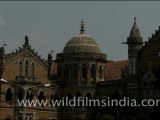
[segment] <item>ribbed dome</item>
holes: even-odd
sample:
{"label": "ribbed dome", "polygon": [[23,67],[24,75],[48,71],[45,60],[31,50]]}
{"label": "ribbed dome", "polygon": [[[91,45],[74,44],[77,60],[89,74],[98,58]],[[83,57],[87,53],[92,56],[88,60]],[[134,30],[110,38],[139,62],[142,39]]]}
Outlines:
{"label": "ribbed dome", "polygon": [[63,50],[64,53],[101,53],[100,49],[98,45],[95,41],[94,39],[87,35],[83,33],[79,33],[81,34],[75,36],[68,41]]}

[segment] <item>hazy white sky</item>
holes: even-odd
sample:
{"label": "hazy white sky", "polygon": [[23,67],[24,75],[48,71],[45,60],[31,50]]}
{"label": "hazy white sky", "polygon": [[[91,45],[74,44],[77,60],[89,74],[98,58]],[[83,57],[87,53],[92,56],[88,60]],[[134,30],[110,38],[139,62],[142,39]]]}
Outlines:
{"label": "hazy white sky", "polygon": [[6,52],[10,52],[13,51],[24,43],[24,36],[28,34],[32,48],[34,48],[45,58],[47,58],[47,54],[52,50],[55,50],[54,55],[60,52],[62,52],[65,45],[70,38],[79,33],[80,25],[80,21],[83,19],[85,22],[85,27],[86,33],[96,40],[100,47],[102,51],[108,55],[108,60],[120,60],[127,59],[127,45],[123,45],[120,43],[126,41],[128,36],[129,36],[130,30],[133,24],[133,19],[135,15],[137,18],[137,23],[140,29],[141,34],[145,41],[153,34],[160,24],[160,2],[156,1],[152,2],[141,1],[141,2],[136,1],[132,2],[128,1],[127,2],[109,1],[102,1],[100,2],[96,1],[92,1],[84,2],[86,1],[76,2],[70,1],[64,2],[52,1],[48,2],[42,1],[37,2],[35,1],[24,1],[20,2],[0,1],[0,43],[1,47],[5,42],[7,44],[6,48]]}

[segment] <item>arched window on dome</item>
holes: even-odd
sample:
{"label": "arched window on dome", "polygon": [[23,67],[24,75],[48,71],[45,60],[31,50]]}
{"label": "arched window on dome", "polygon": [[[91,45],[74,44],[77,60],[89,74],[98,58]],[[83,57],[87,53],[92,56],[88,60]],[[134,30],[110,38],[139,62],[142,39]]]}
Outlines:
{"label": "arched window on dome", "polygon": [[21,91],[19,91],[18,98],[19,101],[22,101],[23,97],[23,92]]}
{"label": "arched window on dome", "polygon": [[25,60],[25,76],[28,76],[29,70],[29,60],[27,60],[29,59]]}
{"label": "arched window on dome", "polygon": [[96,69],[95,64],[92,64],[91,67],[91,79],[95,79],[95,75]]}
{"label": "arched window on dome", "polygon": [[13,89],[12,88],[8,88],[6,91],[5,98],[6,102],[12,101],[13,99]]}
{"label": "arched window on dome", "polygon": [[77,65],[78,64],[72,64],[72,69],[71,73],[72,79],[74,84],[76,84],[77,80],[76,82],[77,78],[77,73],[78,75],[77,71],[78,73],[77,68],[78,70]]}
{"label": "arched window on dome", "polygon": [[102,73],[103,75],[102,70],[102,65],[100,65],[99,68],[99,79],[102,80]]}
{"label": "arched window on dome", "polygon": [[19,76],[22,76],[23,62],[21,61],[19,61],[18,64],[18,72]]}
{"label": "arched window on dome", "polygon": [[35,77],[35,63],[33,62],[31,62],[31,77]]}
{"label": "arched window on dome", "polygon": [[67,79],[68,79],[69,75],[68,64],[65,64],[64,71],[64,78]]}
{"label": "arched window on dome", "polygon": [[87,69],[86,64],[82,64],[82,78],[86,79],[87,75]]}

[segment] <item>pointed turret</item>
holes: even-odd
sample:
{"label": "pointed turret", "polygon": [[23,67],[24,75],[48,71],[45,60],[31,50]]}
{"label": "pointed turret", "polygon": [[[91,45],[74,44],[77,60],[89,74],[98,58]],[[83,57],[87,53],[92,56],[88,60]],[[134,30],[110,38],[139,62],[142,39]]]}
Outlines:
{"label": "pointed turret", "polygon": [[140,37],[141,36],[140,33],[139,29],[136,22],[136,17],[134,17],[134,23],[132,28],[130,32],[130,37]]}
{"label": "pointed turret", "polygon": [[129,70],[130,74],[136,74],[137,72],[137,62],[139,51],[141,48],[143,44],[143,38],[141,37],[139,29],[136,22],[136,17],[134,17],[134,21],[133,26],[131,29],[129,37],[127,38],[127,42],[126,42],[128,45],[128,50],[129,66]]}
{"label": "pointed turret", "polygon": [[127,39],[127,44],[141,44],[142,46],[143,42],[143,38],[141,37],[139,29],[136,22],[136,17],[134,17],[134,23],[132,28],[131,29],[129,37]]}

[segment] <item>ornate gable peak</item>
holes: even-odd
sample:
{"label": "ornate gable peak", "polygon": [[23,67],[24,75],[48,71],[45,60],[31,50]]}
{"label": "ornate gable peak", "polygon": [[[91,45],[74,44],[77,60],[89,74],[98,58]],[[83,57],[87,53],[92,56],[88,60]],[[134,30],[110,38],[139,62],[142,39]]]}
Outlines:
{"label": "ornate gable peak", "polygon": [[8,62],[14,57],[21,53],[21,52],[26,51],[26,50],[31,52],[32,54],[33,55],[40,60],[38,61],[42,61],[40,62],[43,63],[44,66],[47,67],[47,64],[43,61],[46,61],[42,58],[40,57],[42,56],[37,53],[39,52],[36,52],[34,48],[33,50],[29,44],[29,41],[28,36],[25,36],[25,42],[23,46],[21,47],[18,48],[20,49],[15,49],[15,51],[10,52],[12,53],[5,54],[5,61],[9,61]]}
{"label": "ornate gable peak", "polygon": [[25,45],[24,43],[23,47],[30,47],[29,44],[29,39],[27,35],[25,37]]}

